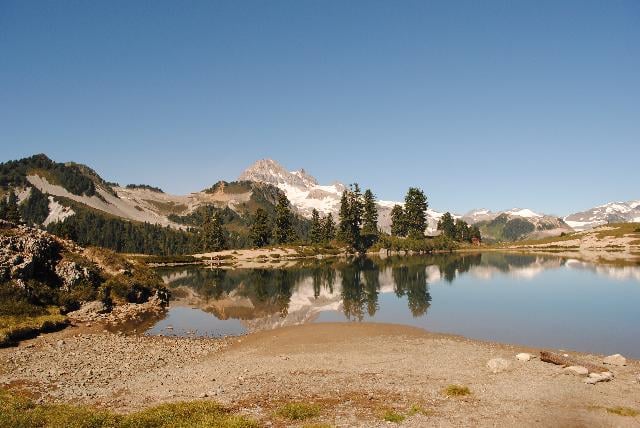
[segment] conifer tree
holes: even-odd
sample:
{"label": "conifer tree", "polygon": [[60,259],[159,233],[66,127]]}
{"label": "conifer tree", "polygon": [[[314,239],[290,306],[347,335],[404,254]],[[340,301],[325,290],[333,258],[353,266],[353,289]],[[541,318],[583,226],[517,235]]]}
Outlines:
{"label": "conifer tree", "polygon": [[8,207],[6,198],[4,196],[0,196],[0,219],[5,220],[6,220],[7,209]]}
{"label": "conifer tree", "polygon": [[470,230],[468,224],[464,221],[458,218],[455,222],[455,240],[462,242],[466,242],[471,240],[470,235]]}
{"label": "conifer tree", "polygon": [[227,248],[227,243],[222,224],[222,220],[219,213],[215,212],[212,216],[207,216],[202,226],[201,235],[202,233],[201,239],[203,251],[219,251]]}
{"label": "conifer tree", "polygon": [[325,242],[329,242],[335,238],[335,225],[332,214],[330,212],[325,219],[322,225],[322,240]]}
{"label": "conifer tree", "polygon": [[353,249],[360,250],[362,245],[360,230],[362,219],[363,207],[362,196],[358,184],[353,184],[350,189],[344,191],[341,199],[340,218],[340,239]]}
{"label": "conifer tree", "polygon": [[257,247],[263,247],[269,244],[270,239],[271,235],[270,229],[268,225],[268,219],[267,214],[264,209],[258,208],[254,216],[253,222],[250,229],[250,236],[253,244]]}
{"label": "conifer tree", "polygon": [[373,193],[370,189],[367,189],[363,196],[363,205],[362,228],[362,235],[365,247],[371,247],[375,242],[378,235],[378,226],[377,222],[378,218],[378,214],[375,197]]}
{"label": "conifer tree", "polygon": [[273,239],[276,244],[282,244],[290,242],[295,239],[295,233],[292,224],[292,215],[289,201],[284,193],[281,193],[278,199],[278,202],[275,209],[276,210],[273,234]]}
{"label": "conifer tree", "polygon": [[481,235],[480,229],[475,225],[474,225],[470,228],[469,237],[470,241],[474,239],[474,238],[480,241],[482,240]]}
{"label": "conifer tree", "polygon": [[426,229],[426,211],[428,206],[426,197],[423,191],[417,188],[410,187],[405,198],[404,214],[408,235],[417,238],[424,237],[424,233]]}
{"label": "conifer tree", "polygon": [[391,229],[391,234],[394,236],[405,237],[407,234],[407,227],[403,208],[399,205],[394,205],[391,212],[391,222],[392,220]]}
{"label": "conifer tree", "polygon": [[7,205],[5,213],[5,218],[6,220],[17,224],[20,223],[21,218],[18,206],[18,199],[12,188],[9,192],[7,199]]}
{"label": "conifer tree", "polygon": [[314,208],[312,211],[312,222],[310,234],[310,239],[311,243],[316,244],[322,242],[323,238],[323,232],[318,211]]}
{"label": "conifer tree", "polygon": [[442,231],[444,236],[451,239],[455,239],[456,231],[455,224],[452,215],[447,211],[441,218],[438,223],[438,230]]}

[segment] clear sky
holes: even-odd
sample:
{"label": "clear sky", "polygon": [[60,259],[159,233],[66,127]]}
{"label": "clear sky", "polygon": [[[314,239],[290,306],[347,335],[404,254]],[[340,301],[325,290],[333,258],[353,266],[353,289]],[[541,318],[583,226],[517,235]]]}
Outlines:
{"label": "clear sky", "polygon": [[0,161],[43,152],[58,161],[73,160],[91,165],[107,180],[157,185],[174,194],[199,190],[221,179],[233,179],[254,160],[270,156],[291,170],[303,167],[321,181],[359,182],[383,199],[401,199],[408,186],[423,187],[434,209],[462,212],[479,207],[501,209],[518,206],[561,215],[613,200],[640,199],[640,1],[408,1],[319,1],[303,0],[281,1],[16,1],[0,0]]}

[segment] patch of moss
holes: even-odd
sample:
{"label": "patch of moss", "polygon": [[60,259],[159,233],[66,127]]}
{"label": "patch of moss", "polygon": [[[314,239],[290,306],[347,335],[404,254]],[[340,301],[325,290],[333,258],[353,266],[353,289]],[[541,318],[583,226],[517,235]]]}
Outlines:
{"label": "patch of moss", "polygon": [[29,399],[12,394],[0,389],[0,426],[7,427],[112,427],[116,428],[177,427],[253,428],[260,426],[257,422],[246,417],[234,414],[229,410],[217,403],[210,401],[184,402],[164,404],[126,415],[117,414],[87,406],[79,406],[52,404],[38,405]]}
{"label": "patch of moss", "polygon": [[390,409],[387,409],[382,415],[382,419],[388,422],[396,423],[400,423],[404,421],[406,418],[406,416],[394,410]]}
{"label": "patch of moss", "polygon": [[8,346],[13,344],[20,340],[34,337],[43,332],[49,332],[59,330],[63,328],[69,323],[65,316],[60,314],[59,309],[55,307],[48,307],[45,314],[33,316],[0,316],[0,346]]}
{"label": "patch of moss", "polygon": [[289,403],[284,405],[277,409],[276,414],[281,417],[287,419],[294,421],[300,421],[305,420],[319,416],[321,412],[320,406],[316,404],[305,403],[301,402],[295,403]]}
{"label": "patch of moss", "polygon": [[452,397],[456,397],[469,395],[471,392],[469,388],[465,386],[455,385],[449,385],[443,391],[445,395]]}
{"label": "patch of moss", "polygon": [[609,413],[615,414],[621,416],[625,416],[632,417],[639,416],[640,412],[634,409],[626,407],[622,407],[618,406],[619,407],[607,408],[606,407],[606,411]]}

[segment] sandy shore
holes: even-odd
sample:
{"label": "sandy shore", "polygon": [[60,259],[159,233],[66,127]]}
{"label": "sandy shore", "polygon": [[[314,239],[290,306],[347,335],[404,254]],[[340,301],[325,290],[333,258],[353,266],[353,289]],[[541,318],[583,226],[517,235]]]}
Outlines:
{"label": "sandy shore", "polygon": [[[407,413],[414,404],[427,411],[407,417],[402,426],[639,426],[640,416],[626,417],[610,413],[605,409],[621,406],[640,410],[640,361],[629,361],[625,367],[611,367],[616,379],[594,385],[585,384],[582,377],[564,374],[562,368],[536,359],[524,363],[515,359],[517,353],[537,350],[429,333],[421,329],[385,324],[338,324],[324,323],[278,329],[242,337],[221,339],[196,339],[130,336],[110,333],[85,333],[73,328],[22,343],[19,347],[0,350],[0,383],[28,393],[44,402],[88,403],[125,412],[163,402],[202,399],[222,402],[269,425],[279,426],[283,423],[273,416],[273,409],[285,402],[300,401],[319,403],[323,408],[322,415],[314,421],[339,426],[387,426],[380,416],[386,408]],[[462,397],[448,397],[442,390],[452,384],[467,386],[472,394]],[[494,374],[487,367],[488,360],[498,357],[510,361],[506,371]],[[570,354],[595,364],[602,364],[602,356]]]}

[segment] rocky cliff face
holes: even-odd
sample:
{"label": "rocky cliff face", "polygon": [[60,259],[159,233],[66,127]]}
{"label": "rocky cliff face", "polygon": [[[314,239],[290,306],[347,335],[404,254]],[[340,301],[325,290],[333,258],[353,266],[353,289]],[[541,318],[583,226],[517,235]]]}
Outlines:
{"label": "rocky cliff face", "polygon": [[[96,300],[101,300],[109,310],[113,305],[127,304],[128,296],[134,293],[145,298],[134,303],[144,303],[151,297],[157,298],[158,303],[165,304],[169,297],[160,279],[143,266],[133,265],[114,253],[100,249],[86,250],[70,241],[61,239],[41,230],[15,224],[0,220],[0,315],[14,311],[11,306],[22,307],[31,312],[37,312],[39,308],[58,306],[62,313],[75,310],[85,303]],[[106,265],[117,265],[117,275],[113,274]]]}

